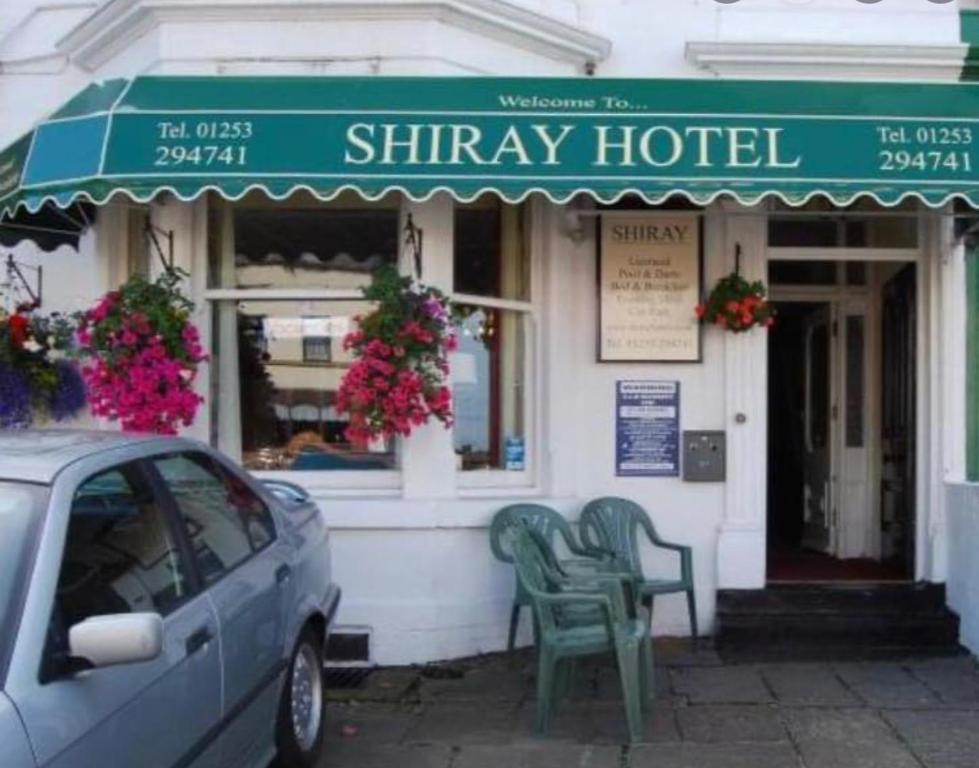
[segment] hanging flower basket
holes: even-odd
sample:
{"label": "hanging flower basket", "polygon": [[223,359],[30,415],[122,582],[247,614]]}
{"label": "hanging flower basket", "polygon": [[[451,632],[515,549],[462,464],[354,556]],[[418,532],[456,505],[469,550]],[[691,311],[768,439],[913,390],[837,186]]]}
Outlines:
{"label": "hanging flower basket", "polygon": [[123,430],[175,435],[179,427],[191,425],[203,399],[192,389],[199,363],[205,360],[197,328],[188,320],[194,305],[180,292],[179,283],[186,273],[170,268],[154,282],[136,274],[117,290],[109,292],[91,309],[79,316],[78,339],[82,354],[88,359],[82,369],[93,415],[120,422]]}
{"label": "hanging flower basket", "polygon": [[448,355],[457,345],[447,297],[436,289],[419,284],[410,278],[400,276],[395,268],[389,266],[376,271],[370,286],[363,290],[366,299],[378,304],[367,316],[354,318],[359,327],[344,338],[344,349],[351,351],[356,360],[344,376],[337,395],[337,412],[349,414],[350,421],[345,433],[348,440],[358,446],[397,435],[409,436],[414,428],[436,418],[447,427],[453,423],[451,392],[448,382]]}
{"label": "hanging flower basket", "polygon": [[20,307],[13,315],[0,311],[0,428],[25,428],[48,419],[59,421],[75,416],[85,406],[85,389],[77,366],[68,357],[72,349],[73,326],[69,319],[57,313],[46,316],[33,313],[33,305]]}
{"label": "hanging flower basket", "polygon": [[736,271],[718,281],[705,303],[697,305],[695,311],[701,321],[734,332],[745,332],[757,325],[771,327],[774,323],[774,310],[768,301],[766,288],[761,281],[749,282]]}

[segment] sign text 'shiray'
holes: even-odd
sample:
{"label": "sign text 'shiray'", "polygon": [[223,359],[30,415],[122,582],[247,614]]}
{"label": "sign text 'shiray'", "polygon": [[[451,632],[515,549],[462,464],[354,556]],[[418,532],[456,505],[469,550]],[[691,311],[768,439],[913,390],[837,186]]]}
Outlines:
{"label": "sign text 'shiray'", "polygon": [[379,123],[357,122],[347,128],[344,161],[349,165],[414,166],[561,166],[565,159],[563,152],[576,131],[589,131],[592,149],[589,162],[596,168],[633,167],[668,168],[685,162],[699,168],[737,169],[742,168],[791,169],[800,167],[802,156],[785,153],[782,146],[783,128],[773,127],[692,125],[679,128],[664,124],[644,125],[591,125],[586,128],[577,125],[541,123],[521,126],[510,125],[500,135],[488,136],[479,126],[466,123]]}

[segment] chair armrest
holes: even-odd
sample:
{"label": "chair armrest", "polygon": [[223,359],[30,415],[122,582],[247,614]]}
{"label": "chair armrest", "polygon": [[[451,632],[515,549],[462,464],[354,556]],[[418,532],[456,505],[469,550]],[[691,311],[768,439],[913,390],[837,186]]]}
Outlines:
{"label": "chair armrest", "polygon": [[655,547],[676,552],[680,555],[681,574],[681,578],[686,581],[692,581],[693,577],[692,564],[692,547],[688,545],[684,545],[666,541],[659,537],[654,528],[644,525],[643,527],[649,539]]}
{"label": "chair armrest", "polygon": [[683,545],[660,540],[653,542],[656,547],[679,552],[690,551],[691,547],[688,545]]}
{"label": "chair armrest", "polygon": [[681,576],[683,580],[692,582],[693,577],[692,556],[692,546],[684,545],[666,542],[662,542],[656,545],[660,548],[675,551],[680,554],[681,564]]}
{"label": "chair armrest", "polygon": [[559,592],[549,593],[534,591],[534,597],[544,602],[555,604],[591,603],[603,605],[610,630],[613,624],[622,623],[630,618],[622,577],[611,575],[599,577],[592,575],[563,578]]}
{"label": "chair armrest", "polygon": [[593,558],[584,557],[582,558],[570,558],[558,561],[564,571],[568,568],[602,572],[607,572],[606,569],[612,564],[605,560],[601,560]]}

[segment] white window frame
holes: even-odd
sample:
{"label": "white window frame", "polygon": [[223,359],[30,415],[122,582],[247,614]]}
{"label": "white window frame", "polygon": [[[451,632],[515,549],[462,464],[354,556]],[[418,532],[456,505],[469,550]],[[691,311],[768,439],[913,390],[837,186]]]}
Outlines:
{"label": "white window frame", "polygon": [[[464,470],[457,466],[456,471],[457,486],[460,496],[485,496],[487,491],[498,492],[527,495],[535,492],[538,480],[538,462],[537,437],[541,432],[538,418],[542,411],[539,401],[537,351],[540,347],[540,312],[542,289],[541,257],[542,207],[539,201],[532,199],[518,205],[524,205],[527,257],[529,261],[530,292],[528,300],[516,300],[454,292],[449,295],[453,302],[470,306],[522,313],[526,323],[523,368],[524,372],[523,423],[525,427],[525,464],[523,470],[508,470],[504,468],[491,468]],[[450,285],[454,285],[454,251],[452,257]],[[515,205],[503,201],[500,205]]]}
{"label": "white window frame", "polygon": [[[313,495],[390,497],[399,495],[402,485],[402,468],[371,470],[250,470],[254,476],[285,480],[302,485]],[[260,289],[204,288],[203,298],[207,308],[207,319],[211,328],[216,314],[215,310],[218,303],[233,301],[298,301],[306,300],[329,301],[363,301],[363,296],[359,289]],[[217,420],[217,433],[219,446],[240,443],[240,419],[235,427],[238,435],[229,435],[231,428],[216,411],[212,417]],[[233,232],[235,203],[220,200],[211,203],[218,205],[222,219],[222,232]],[[228,371],[217,369],[218,383],[233,378]],[[400,456],[401,448],[400,441],[395,441],[395,454]],[[398,216],[401,221],[404,199],[399,202]],[[222,354],[220,359],[222,363],[230,358]],[[242,456],[231,456],[240,463]],[[228,253],[222,253],[222,258],[227,258]],[[322,207],[329,208],[325,202]]]}

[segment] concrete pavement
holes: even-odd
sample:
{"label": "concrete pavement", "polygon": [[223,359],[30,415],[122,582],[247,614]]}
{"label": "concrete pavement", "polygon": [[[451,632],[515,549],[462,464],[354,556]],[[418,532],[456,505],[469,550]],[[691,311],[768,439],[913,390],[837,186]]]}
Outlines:
{"label": "concrete pavement", "polygon": [[534,734],[533,656],[525,652],[419,669],[377,670],[360,689],[331,691],[324,768],[700,768],[979,768],[979,671],[972,657],[880,662],[725,664],[709,649],[693,653],[677,641],[657,644],[656,703],[647,718],[644,743],[628,746],[616,672],[608,661],[580,668],[572,696],[563,702],[548,736]]}

